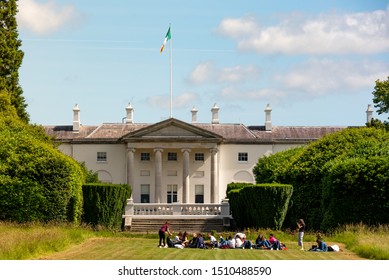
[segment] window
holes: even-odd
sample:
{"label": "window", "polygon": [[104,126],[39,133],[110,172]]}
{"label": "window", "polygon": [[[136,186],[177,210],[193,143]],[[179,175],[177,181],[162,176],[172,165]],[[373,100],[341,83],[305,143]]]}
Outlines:
{"label": "window", "polygon": [[204,185],[195,185],[195,203],[204,203]]}
{"label": "window", "polygon": [[177,153],[173,152],[168,152],[168,161],[177,161]]}
{"label": "window", "polygon": [[97,162],[106,162],[107,160],[107,153],[105,152],[97,152]]}
{"label": "window", "polygon": [[238,155],[238,161],[241,162],[247,162],[248,160],[248,153],[246,152],[239,152]]}
{"label": "window", "polygon": [[150,185],[148,184],[141,184],[141,203],[149,203],[150,201]]}
{"label": "window", "polygon": [[204,153],[195,153],[195,161],[204,161]]}
{"label": "window", "polygon": [[173,184],[171,185],[167,185],[167,203],[172,203],[177,202],[177,185]]}
{"label": "window", "polygon": [[147,153],[143,152],[140,154],[141,160],[142,161],[150,161],[150,153]]}

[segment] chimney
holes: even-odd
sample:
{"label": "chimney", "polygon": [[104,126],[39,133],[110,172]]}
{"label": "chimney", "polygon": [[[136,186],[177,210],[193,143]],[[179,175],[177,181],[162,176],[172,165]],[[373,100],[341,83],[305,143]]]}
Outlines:
{"label": "chimney", "polygon": [[133,112],[134,110],[130,103],[127,104],[129,105],[125,108],[126,112],[126,123],[132,124],[133,122]]}
{"label": "chimney", "polygon": [[195,107],[194,105],[191,111],[192,115],[192,123],[197,123],[197,113],[198,111]]}
{"label": "chimney", "polygon": [[77,103],[73,109],[73,117],[74,115],[73,122],[73,131],[75,132],[79,132],[80,126],[80,110],[78,106],[78,104]]}
{"label": "chimney", "polygon": [[265,130],[268,131],[272,131],[271,114],[272,109],[271,109],[269,104],[267,104],[267,106],[264,111],[265,111],[266,122],[265,123]]}
{"label": "chimney", "polygon": [[370,123],[372,119],[373,110],[371,104],[368,104],[367,111],[366,110],[367,123]]}
{"label": "chimney", "polygon": [[212,124],[218,124],[219,122],[219,118],[218,114],[219,110],[219,107],[217,107],[216,102],[212,108],[211,107],[212,117]]}

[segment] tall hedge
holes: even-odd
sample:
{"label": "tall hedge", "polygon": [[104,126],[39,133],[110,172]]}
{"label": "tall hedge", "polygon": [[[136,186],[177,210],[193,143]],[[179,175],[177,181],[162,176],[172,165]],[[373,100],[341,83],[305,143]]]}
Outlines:
{"label": "tall hedge", "polygon": [[233,218],[239,228],[269,228],[280,229],[282,226],[288,210],[290,199],[294,188],[290,185],[282,184],[259,184],[255,185],[249,184],[240,184],[234,183],[228,186],[229,190],[227,194],[229,201]]}
{"label": "tall hedge", "polygon": [[85,184],[83,187],[83,193],[84,207],[83,222],[90,224],[93,226],[101,226],[112,229],[120,229],[122,223],[122,219],[127,201],[127,199],[130,195],[129,185],[123,184],[104,184],[100,183],[98,184]]}
{"label": "tall hedge", "polygon": [[389,157],[380,157],[376,156],[367,158],[352,158],[336,161],[330,164],[324,178],[323,201],[323,207],[324,215],[321,228],[327,230],[337,227],[338,225],[358,223],[362,222],[369,225],[389,224]]}
{"label": "tall hedge", "polygon": [[10,220],[19,222],[34,221],[58,221],[79,222],[82,214],[82,185],[85,179],[85,174],[78,163],[58,150],[40,126],[26,124],[18,119],[14,109],[10,104],[10,96],[3,90],[0,94],[0,220]]}
{"label": "tall hedge", "polygon": [[[325,185],[323,178],[328,175],[329,167],[333,162],[355,158],[368,159],[372,157],[385,157],[385,154],[389,153],[389,134],[384,130],[372,128],[349,128],[342,131],[328,135],[299,149],[293,151],[280,152],[274,155],[278,160],[273,160],[272,156],[259,159],[257,166],[253,170],[256,176],[257,183],[267,182],[270,180],[274,182],[281,183],[292,184],[294,189],[292,199],[292,206],[288,214],[285,222],[287,226],[293,226],[297,218],[304,218],[307,224],[310,229],[322,229],[324,214],[327,209],[325,208],[331,198],[325,195],[324,190]],[[348,171],[343,174],[348,174],[345,179],[349,176],[356,176]],[[357,186],[354,181],[355,188],[354,191],[357,192]],[[368,222],[361,218],[360,222]],[[376,184],[383,184],[380,180]],[[347,203],[353,203],[350,199]],[[384,185],[382,187],[389,187]]]}

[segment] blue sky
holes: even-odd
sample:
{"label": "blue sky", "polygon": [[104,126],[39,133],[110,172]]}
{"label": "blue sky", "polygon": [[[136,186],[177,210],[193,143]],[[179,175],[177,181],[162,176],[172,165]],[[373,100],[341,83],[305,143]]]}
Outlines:
{"label": "blue sky", "polygon": [[[46,125],[59,125],[72,124],[72,109],[77,103],[81,110],[81,124],[88,125],[122,122],[128,102],[134,107],[134,121],[138,123],[155,123],[170,116],[170,86],[169,43],[172,43],[173,93],[173,118],[191,122],[191,109],[195,106],[198,111],[198,122],[211,122],[211,107],[216,103],[220,109],[219,118],[221,123],[243,123],[247,125],[263,125],[265,121],[264,107],[269,103],[272,109],[273,126],[365,125],[367,104],[372,104],[372,93],[377,79],[386,80],[389,75],[389,1],[341,0],[296,1],[206,0],[188,1],[172,0],[84,1],[68,0],[19,0],[18,26],[24,58],[20,73],[20,81],[28,106],[31,122]],[[172,38],[161,55],[159,51],[170,23]],[[389,116],[374,113],[373,117],[383,120]]]}

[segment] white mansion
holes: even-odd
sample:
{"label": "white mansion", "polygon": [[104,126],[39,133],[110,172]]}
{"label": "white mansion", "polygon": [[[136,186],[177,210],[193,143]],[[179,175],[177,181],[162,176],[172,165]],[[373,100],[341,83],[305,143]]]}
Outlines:
{"label": "white mansion", "polygon": [[[256,183],[252,170],[260,157],[313,141],[327,134],[345,129],[342,127],[315,127],[273,126],[271,122],[271,109],[268,105],[265,109],[265,125],[249,126],[242,124],[228,124],[219,122],[219,109],[215,104],[211,110],[211,123],[197,123],[197,110],[192,108],[192,122],[188,123],[172,118],[153,124],[133,123],[133,109],[130,103],[126,109],[126,117],[123,123],[105,123],[98,126],[90,126],[80,125],[80,110],[77,105],[73,108],[74,118],[72,126],[45,126],[47,133],[60,142],[59,150],[80,162],[85,162],[88,169],[98,172],[99,181],[115,183],[128,183],[132,188],[132,197],[129,203],[134,203],[136,208],[127,209],[127,213],[137,212],[156,214],[155,205],[162,205],[162,214],[174,215],[183,212],[182,205],[189,205],[195,209],[201,205],[209,207],[222,204],[226,194],[227,184],[234,181]],[[373,113],[370,104],[366,112],[368,121]],[[153,204],[154,210],[140,207]],[[174,210],[173,205],[181,205],[181,208]],[[210,213],[208,207],[205,213]],[[222,212],[220,206],[217,211]]]}

